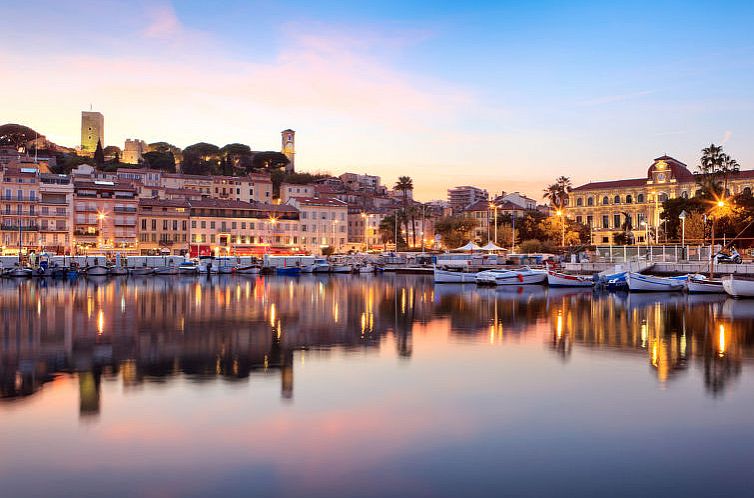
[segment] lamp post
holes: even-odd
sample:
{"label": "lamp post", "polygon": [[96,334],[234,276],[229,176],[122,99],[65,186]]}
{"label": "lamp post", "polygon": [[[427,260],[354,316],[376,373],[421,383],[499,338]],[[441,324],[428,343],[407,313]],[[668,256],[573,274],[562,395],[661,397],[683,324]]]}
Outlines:
{"label": "lamp post", "polygon": [[681,221],[682,227],[682,256],[685,260],[686,256],[684,255],[686,254],[685,243],[685,220],[687,216],[687,214],[685,210],[683,210],[678,216]]}
{"label": "lamp post", "polygon": [[363,232],[364,240],[364,251],[368,253],[368,232],[367,223],[368,215],[364,212],[362,212],[361,215],[362,220],[364,224],[364,234]]}
{"label": "lamp post", "polygon": [[490,202],[490,207],[493,208],[494,216],[493,215],[494,242],[496,246],[498,241],[497,230],[497,204],[493,201],[494,202]]}
{"label": "lamp post", "polygon": [[[711,249],[710,253],[712,257],[710,264],[710,278],[713,278],[714,274],[714,266],[716,254],[714,254],[715,246],[715,233],[716,221],[718,216],[713,212],[712,215],[712,221],[711,244]],[[720,198],[713,209],[713,211],[717,209],[718,210],[725,207],[725,202]]]}
{"label": "lamp post", "polygon": [[564,219],[564,215],[563,211],[559,209],[559,210],[556,211],[556,215],[560,218],[561,224],[561,246],[565,248],[565,230]]}
{"label": "lamp post", "polygon": [[102,229],[102,223],[106,217],[105,213],[100,211],[97,215],[98,223],[98,249],[101,249],[103,245],[102,242],[103,238]]}

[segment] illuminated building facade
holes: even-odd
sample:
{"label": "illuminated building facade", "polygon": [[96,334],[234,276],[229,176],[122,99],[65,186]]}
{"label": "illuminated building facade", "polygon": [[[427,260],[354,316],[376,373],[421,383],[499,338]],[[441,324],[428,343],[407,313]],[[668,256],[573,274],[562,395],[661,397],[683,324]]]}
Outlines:
{"label": "illuminated building facade", "polygon": [[189,252],[189,218],[191,205],[186,200],[140,199],[139,204],[138,217],[139,249],[141,254],[166,254],[181,255]]}
{"label": "illuminated building facade", "polygon": [[82,111],[81,118],[81,152],[85,155],[92,156],[96,149],[98,141],[104,149],[105,146],[104,137],[104,117],[100,112]]}
{"label": "illuminated building facade", "polygon": [[300,244],[303,249],[314,254],[322,254],[323,249],[331,247],[337,252],[341,252],[348,242],[348,204],[342,200],[331,198],[293,197],[288,200],[288,204],[299,211],[301,224],[300,231],[301,237]]}
{"label": "illuminated building facade", "polygon": [[138,204],[137,189],[130,183],[125,182],[76,179],[74,183],[74,245],[77,253],[100,253],[104,251],[119,250],[125,253],[138,253],[137,230],[137,220]]}

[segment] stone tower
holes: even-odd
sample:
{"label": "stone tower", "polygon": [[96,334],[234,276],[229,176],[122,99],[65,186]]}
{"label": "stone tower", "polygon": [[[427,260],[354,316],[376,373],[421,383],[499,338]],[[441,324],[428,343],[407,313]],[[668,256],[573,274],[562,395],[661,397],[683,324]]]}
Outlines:
{"label": "stone tower", "polygon": [[96,149],[98,140],[104,149],[106,145],[104,139],[104,117],[100,112],[82,111],[81,120],[81,149],[84,154],[93,155]]}
{"label": "stone tower", "polygon": [[286,167],[286,172],[291,172],[295,171],[295,131],[290,129],[286,129],[281,132],[282,140],[282,148],[281,152],[288,158],[290,162]]}

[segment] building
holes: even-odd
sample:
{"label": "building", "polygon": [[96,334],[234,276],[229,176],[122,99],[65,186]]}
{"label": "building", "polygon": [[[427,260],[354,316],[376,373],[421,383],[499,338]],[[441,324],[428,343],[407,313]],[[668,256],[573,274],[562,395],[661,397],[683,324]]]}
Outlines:
{"label": "building", "polygon": [[100,112],[82,111],[81,118],[81,152],[85,155],[93,155],[97,147],[98,142],[103,148],[105,146],[104,135],[104,117]]}
{"label": "building", "polygon": [[301,223],[300,232],[301,236],[300,245],[304,250],[313,254],[322,254],[324,248],[332,248],[336,253],[344,250],[348,241],[348,204],[340,199],[304,197],[293,197],[288,200],[288,204],[298,209]]}
{"label": "building", "polygon": [[281,132],[281,136],[282,144],[281,152],[289,159],[289,163],[286,167],[286,172],[295,172],[295,131],[290,129],[286,129]]}
{"label": "building", "polygon": [[153,255],[166,254],[181,255],[189,252],[189,235],[190,203],[185,200],[147,199],[140,199],[138,203],[138,230],[140,255]]}
{"label": "building", "polygon": [[39,205],[39,237],[42,250],[59,254],[70,253],[71,242],[73,237],[73,207],[74,187],[71,178],[67,175],[48,174],[42,173],[39,177],[40,200]]}
{"label": "building", "polygon": [[511,192],[513,193],[504,194],[496,198],[496,201],[499,205],[506,202],[511,203],[525,210],[535,210],[537,207],[537,201],[528,197],[525,195],[518,192]]}
{"label": "building", "polygon": [[91,253],[100,254],[104,252],[118,251],[132,254],[138,252],[137,228],[138,199],[136,186],[129,182],[125,182],[83,179],[74,179],[74,223],[73,244],[77,254]]}
{"label": "building", "polygon": [[3,254],[18,254],[19,249],[23,252],[40,249],[39,228],[39,200],[40,196],[38,174],[38,170],[31,168],[14,168],[8,167],[2,173],[2,185],[0,192],[0,214],[2,220],[0,227]]}
{"label": "building", "polygon": [[[693,197],[699,189],[694,175],[685,164],[671,157],[664,155],[653,160],[644,177],[631,179],[591,182],[574,188],[569,195],[566,210],[566,215],[577,222],[592,227],[592,244],[613,244],[618,234],[628,231],[636,243],[651,242],[657,240],[657,233],[662,230],[661,224],[662,202],[667,199],[682,197]],[[754,186],[754,169],[734,174],[729,181],[729,190],[732,195],[751,190]],[[650,241],[644,240],[648,236]]]}
{"label": "building", "polygon": [[303,184],[281,183],[280,188],[280,193],[279,198],[281,203],[286,203],[292,197],[314,197],[316,192],[314,184]]}
{"label": "building", "polygon": [[479,201],[487,201],[489,197],[487,190],[472,186],[458,186],[448,190],[448,202],[454,213],[463,211],[465,209],[469,206]]}
{"label": "building", "polygon": [[288,205],[276,205],[260,203],[250,203],[241,201],[205,198],[201,200],[190,202],[190,255],[194,257],[204,255],[260,255],[268,253],[294,253],[299,251],[299,213],[296,208]]}
{"label": "building", "polygon": [[128,164],[139,164],[143,162],[143,154],[148,151],[148,146],[143,140],[135,139],[126,139],[123,151],[122,152],[121,162]]}
{"label": "building", "polygon": [[363,174],[349,173],[345,173],[339,176],[346,189],[353,191],[364,191],[376,193],[380,193],[380,191],[386,189],[381,189],[381,179],[379,176]]}

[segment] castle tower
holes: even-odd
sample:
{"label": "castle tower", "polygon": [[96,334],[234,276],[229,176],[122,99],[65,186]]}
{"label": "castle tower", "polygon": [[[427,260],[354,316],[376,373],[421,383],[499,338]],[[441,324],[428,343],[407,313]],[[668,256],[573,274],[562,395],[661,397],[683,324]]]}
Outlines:
{"label": "castle tower", "polygon": [[281,132],[282,140],[282,148],[281,152],[288,158],[290,162],[286,167],[286,172],[291,172],[295,171],[295,165],[294,161],[295,157],[295,131],[290,129],[286,129]]}
{"label": "castle tower", "polygon": [[104,139],[104,117],[100,112],[82,111],[81,120],[81,149],[84,154],[93,155],[96,149],[98,140],[104,149],[106,145]]}

